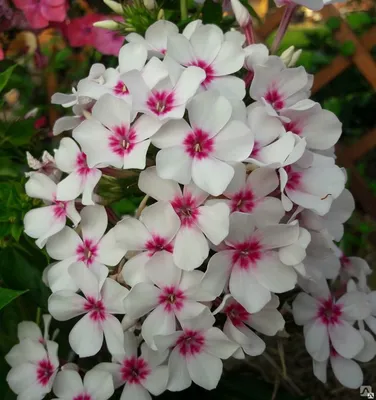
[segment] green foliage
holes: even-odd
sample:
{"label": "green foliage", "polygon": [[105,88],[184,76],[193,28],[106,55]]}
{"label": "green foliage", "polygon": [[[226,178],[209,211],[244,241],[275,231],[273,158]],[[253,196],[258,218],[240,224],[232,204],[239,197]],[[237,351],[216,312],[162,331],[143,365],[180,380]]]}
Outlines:
{"label": "green foliage", "polygon": [[210,24],[208,23],[220,25],[222,20],[222,8],[221,4],[217,3],[216,3],[212,0],[206,0],[202,9],[202,17],[203,23],[208,24]]}
{"label": "green foliage", "polygon": [[27,292],[29,290],[21,290],[23,291],[9,289],[5,288],[0,288],[0,309],[1,309],[10,303],[18,297]]}
{"label": "green foliage", "polygon": [[332,31],[339,29],[341,24],[341,18],[339,17],[330,17],[326,22],[326,26]]}
{"label": "green foliage", "polygon": [[340,45],[340,50],[341,54],[347,57],[348,57],[352,56],[355,52],[356,51],[356,47],[354,42],[350,40],[349,40],[347,41],[346,41]]}
{"label": "green foliage", "polygon": [[4,89],[8,82],[13,72],[17,65],[18,64],[15,64],[7,69],[7,70],[1,73],[0,74],[0,93]]}

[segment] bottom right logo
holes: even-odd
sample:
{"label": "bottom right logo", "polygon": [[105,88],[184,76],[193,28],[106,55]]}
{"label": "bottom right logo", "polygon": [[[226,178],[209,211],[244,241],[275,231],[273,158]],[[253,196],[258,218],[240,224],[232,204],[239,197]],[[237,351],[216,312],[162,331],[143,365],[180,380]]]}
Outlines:
{"label": "bottom right logo", "polygon": [[372,390],[372,387],[370,386],[361,386],[360,389],[360,396],[369,399],[375,399],[375,394]]}

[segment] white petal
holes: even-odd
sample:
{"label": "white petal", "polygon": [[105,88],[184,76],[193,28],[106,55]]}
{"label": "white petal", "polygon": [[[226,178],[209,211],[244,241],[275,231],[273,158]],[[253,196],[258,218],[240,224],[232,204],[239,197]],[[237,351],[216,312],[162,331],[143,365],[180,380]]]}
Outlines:
{"label": "white petal", "polygon": [[193,382],[207,390],[211,390],[217,387],[219,381],[222,373],[223,365],[220,359],[209,354],[204,352],[200,353],[195,356],[189,357],[186,359],[188,371],[191,378]]}
{"label": "white petal", "polygon": [[160,366],[153,369],[151,373],[147,376],[145,380],[143,380],[142,385],[151,393],[155,396],[159,395],[165,391],[167,386],[169,376],[168,375],[168,366]]}
{"label": "white petal", "polygon": [[226,359],[233,355],[233,353],[237,350],[239,346],[230,340],[219,328],[213,327],[208,330],[205,335],[205,351],[214,356],[222,359]]}
{"label": "white petal", "polygon": [[82,263],[77,263],[72,265],[69,269],[69,273],[86,298],[91,297],[95,299],[98,299],[100,288],[101,283],[96,275],[90,269],[86,267],[84,263],[80,262]]}
{"label": "white petal", "polygon": [[51,315],[56,319],[60,321],[65,321],[85,313],[84,309],[85,299],[77,294],[73,292],[64,290],[54,293],[49,297],[48,302],[48,309]]}
{"label": "white petal", "polygon": [[161,251],[154,254],[147,264],[145,269],[148,276],[152,281],[156,285],[161,288],[168,286],[175,286],[179,285],[180,280],[182,271],[174,265],[172,254],[166,251]]}
{"label": "white petal", "polygon": [[175,35],[168,37],[167,44],[167,51],[166,55],[172,58],[178,62],[183,65],[188,65],[195,60],[194,52],[191,44],[188,39],[181,35]]}
{"label": "white petal", "polygon": [[[174,101],[177,106],[185,105],[195,94],[200,85],[204,80],[206,76],[205,72],[200,68],[193,66],[188,66],[182,73],[174,89]],[[183,113],[180,115],[183,115],[184,111],[183,109]]]}
{"label": "white petal", "polygon": [[318,319],[304,326],[305,344],[308,352],[314,360],[321,362],[327,360],[329,356],[330,349],[329,348],[329,339],[327,326]]}
{"label": "white petal", "polygon": [[209,64],[213,61],[218,54],[220,50],[223,45],[223,32],[217,26],[213,25],[201,25],[194,31],[190,39],[195,54],[197,58],[204,61]]}
{"label": "white petal", "polygon": [[328,329],[329,329],[329,335],[333,346],[336,351],[342,356],[348,358],[352,358],[361,351],[364,345],[364,340],[362,336],[359,331],[352,326],[346,321],[342,320],[340,324],[330,325]]}
{"label": "white petal", "polygon": [[157,147],[161,149],[176,146],[182,145],[186,136],[192,131],[191,127],[185,120],[182,119],[178,120],[172,120],[163,125],[159,131],[152,137],[152,144]]}
{"label": "white petal", "polygon": [[56,183],[50,178],[46,175],[38,172],[34,172],[27,181],[25,185],[25,192],[29,197],[36,198],[44,200],[53,201],[54,199],[54,195],[56,191]]}
{"label": "white petal", "polygon": [[265,335],[270,336],[274,336],[279,331],[283,330],[285,323],[285,321],[281,313],[275,309],[264,308],[264,309],[257,313],[252,314],[247,322],[247,326],[248,325],[257,331]]}
{"label": "white petal", "polygon": [[372,360],[375,357],[376,353],[376,343],[375,339],[372,334],[367,331],[363,330],[359,330],[364,340],[365,345],[364,346],[360,353],[359,353],[353,358],[359,361],[364,362],[368,362]]}
{"label": "white petal", "polygon": [[92,356],[98,353],[103,343],[103,330],[100,324],[92,320],[89,314],[86,314],[82,319],[78,321],[71,331],[69,335],[69,343],[74,352],[78,354],[80,358],[81,357],[87,357]]}
{"label": "white petal", "polygon": [[371,308],[366,294],[361,292],[355,291],[357,292],[350,292],[343,295],[336,303],[343,306],[342,310],[344,318],[348,321],[364,320],[366,318],[371,314]]}
{"label": "white petal", "polygon": [[171,179],[176,181],[182,184],[188,184],[191,180],[192,159],[189,155],[185,150],[183,146],[175,146],[160,150],[157,154],[156,161],[156,170],[159,176],[163,179]]}
{"label": "white petal", "polygon": [[209,253],[209,246],[207,240],[201,231],[196,227],[188,228],[190,227],[182,227],[177,234],[175,240],[173,256],[174,261],[179,268],[189,271],[199,267],[207,257]]}
{"label": "white petal", "polygon": [[148,149],[150,145],[150,140],[144,140],[144,141],[134,144],[132,151],[124,155],[123,166],[124,169],[144,169],[146,165],[146,156]]}
{"label": "white petal", "polygon": [[112,376],[107,372],[92,369],[85,374],[84,379],[84,386],[88,393],[92,395],[95,398],[106,400],[110,398],[114,392],[114,385],[112,380]]}
{"label": "white petal", "polygon": [[53,387],[54,394],[60,398],[72,398],[76,395],[84,390],[82,380],[78,372],[73,370],[63,370],[58,373],[56,377],[54,382]]}
{"label": "white petal", "polygon": [[312,360],[313,362],[313,372],[317,379],[319,379],[321,382],[326,383],[327,381],[327,360],[323,362],[318,362],[314,360]]}
{"label": "white petal", "polygon": [[124,299],[129,293],[128,289],[121,285],[113,279],[107,278],[104,282],[101,291],[101,295],[102,301],[106,308],[107,312],[114,314],[124,314],[125,312],[123,304]]}
{"label": "white petal", "polygon": [[92,110],[92,116],[101,123],[109,129],[119,126],[124,126],[128,128],[130,124],[130,117],[131,109],[129,105],[121,99],[109,94],[105,94],[97,101]]}
{"label": "white petal", "polygon": [[145,388],[139,384],[137,384],[127,383],[124,388],[122,394],[120,398],[120,400],[151,400],[151,396]]}
{"label": "white petal", "polygon": [[105,264],[109,266],[113,266],[117,265],[124,256],[126,251],[122,245],[117,241],[117,236],[116,231],[114,228],[109,231],[105,235],[100,241],[98,245],[97,262]]}
{"label": "white petal", "polygon": [[143,316],[152,310],[157,306],[158,302],[158,297],[160,294],[160,290],[153,285],[148,283],[141,282],[137,284],[133,287],[128,295],[124,301],[124,306],[127,314],[133,318],[137,319]]}
{"label": "white petal", "polygon": [[293,307],[293,314],[296,324],[300,325],[304,325],[314,319],[317,314],[319,306],[318,301],[311,296],[305,293],[299,293],[296,297],[292,305]]}
{"label": "white petal", "polygon": [[363,381],[363,374],[361,369],[355,361],[338,356],[330,358],[332,368],[335,375],[339,382],[344,386],[351,389],[357,389],[362,385]]}
{"label": "white petal", "polygon": [[212,65],[214,69],[216,76],[230,75],[238,71],[242,68],[244,61],[245,55],[243,50],[240,46],[236,45],[231,41],[225,41],[222,45],[220,50]]}
{"label": "white petal", "polygon": [[229,229],[229,215],[230,209],[226,203],[223,202],[208,206],[203,206],[199,208],[199,214],[198,218],[197,225],[213,244],[218,245],[228,235]]}
{"label": "white petal", "polygon": [[79,236],[73,229],[68,227],[64,227],[61,231],[49,239],[46,245],[46,250],[50,257],[57,260],[63,260],[75,256],[77,248],[83,242]]}
{"label": "white petal", "polygon": [[215,158],[209,156],[208,158],[198,159],[194,159],[192,165],[192,178],[195,184],[203,190],[214,196],[218,196],[223,193],[233,177],[234,173],[233,167]]}
{"label": "white petal", "polygon": [[146,251],[133,257],[124,264],[122,271],[122,275],[125,282],[132,287],[137,284],[141,282],[150,281],[146,274],[145,267],[146,264],[150,259]]}
{"label": "white petal", "polygon": [[17,334],[18,338],[20,341],[27,338],[30,339],[38,341],[39,339],[43,338],[42,332],[37,324],[31,321],[23,321],[18,324],[17,330]]}
{"label": "white petal", "polygon": [[107,314],[105,319],[102,323],[102,327],[107,346],[108,350],[111,354],[121,354],[123,351],[123,346],[124,336],[122,326],[119,320],[112,315],[111,314]]}
{"label": "white petal", "polygon": [[150,238],[150,234],[147,229],[142,222],[134,218],[130,217],[126,217],[121,221],[113,228],[116,236],[116,240],[127,250],[137,251],[145,249],[145,244]]}
{"label": "white petal", "polygon": [[181,391],[187,388],[191,385],[192,381],[189,373],[185,359],[180,353],[178,348],[174,348],[171,353],[168,364],[169,372],[169,377],[167,389],[174,392],[177,391]]}
{"label": "white petal", "polygon": [[97,243],[101,239],[104,234],[107,227],[107,214],[103,206],[96,205],[94,206],[88,206],[84,208],[81,212],[81,224],[82,234],[84,239],[90,239]]}
{"label": "white petal", "polygon": [[299,225],[288,225],[278,224],[280,225],[268,226],[259,230],[258,233],[260,236],[263,248],[267,249],[271,249],[275,248],[289,245],[297,241],[299,236]]}
{"label": "white petal", "polygon": [[57,167],[64,172],[69,173],[75,170],[77,161],[77,157],[81,152],[80,148],[73,139],[66,137],[60,140],[59,148],[55,152],[55,156],[54,154],[56,165]]}
{"label": "white petal", "polygon": [[120,49],[119,54],[119,64],[120,74],[131,70],[141,70],[146,63],[147,55],[147,47],[139,43],[127,43]]}

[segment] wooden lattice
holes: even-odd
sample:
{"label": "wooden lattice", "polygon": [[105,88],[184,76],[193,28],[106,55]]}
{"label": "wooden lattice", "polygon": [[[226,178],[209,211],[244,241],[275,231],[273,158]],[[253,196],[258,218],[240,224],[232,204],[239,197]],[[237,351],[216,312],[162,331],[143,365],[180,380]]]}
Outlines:
{"label": "wooden lattice", "polygon": [[[326,20],[331,17],[336,17],[341,18],[341,23],[339,28],[334,34],[336,39],[341,43],[348,41],[352,41],[355,46],[355,53],[350,57],[346,57],[339,55],[333,60],[331,64],[320,70],[315,76],[314,84],[312,90],[313,94],[317,92],[351,66],[355,65],[359,71],[369,83],[372,88],[376,90],[376,64],[369,51],[376,45],[376,26],[371,28],[369,31],[358,38],[354,33],[346,22],[341,16],[339,12],[333,5],[325,6],[321,12],[323,19]],[[367,183],[355,167],[355,163],[362,157],[376,148],[376,127],[369,132],[366,133],[355,143],[350,146],[346,146],[339,144],[337,150],[337,161],[339,165],[346,167],[349,175],[350,184],[350,188],[354,196],[365,212],[376,218],[376,201],[375,197],[368,187]],[[258,39],[262,41],[277,28],[282,17],[283,9],[276,9],[267,16],[264,24],[258,29],[257,34]]]}

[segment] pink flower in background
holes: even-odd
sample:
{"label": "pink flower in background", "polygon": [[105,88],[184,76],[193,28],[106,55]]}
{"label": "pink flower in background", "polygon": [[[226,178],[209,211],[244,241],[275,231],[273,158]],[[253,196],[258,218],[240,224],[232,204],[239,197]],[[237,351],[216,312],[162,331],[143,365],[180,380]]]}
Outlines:
{"label": "pink flower in background", "polygon": [[4,52],[2,47],[0,47],[0,61],[2,61],[5,57]]}
{"label": "pink flower in background", "polygon": [[66,23],[64,27],[64,33],[67,38],[69,43],[71,47],[93,46],[96,39],[97,32],[99,29],[94,27],[92,24],[105,18],[100,14],[96,14],[88,14],[82,17],[75,18]]}
{"label": "pink flower in background", "polygon": [[[115,31],[113,31],[101,28],[95,28],[95,32],[94,47],[100,52],[105,55],[111,55],[118,56],[121,47],[124,43],[124,36]],[[115,17],[111,16],[111,18],[104,16],[103,19],[111,19],[117,21],[123,21],[122,17]]]}
{"label": "pink flower in background", "polygon": [[38,29],[42,28],[47,27],[50,21],[62,22],[66,17],[67,8],[67,4],[65,0],[13,0],[14,5],[18,8],[23,11],[31,27],[31,28]]}

